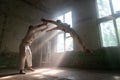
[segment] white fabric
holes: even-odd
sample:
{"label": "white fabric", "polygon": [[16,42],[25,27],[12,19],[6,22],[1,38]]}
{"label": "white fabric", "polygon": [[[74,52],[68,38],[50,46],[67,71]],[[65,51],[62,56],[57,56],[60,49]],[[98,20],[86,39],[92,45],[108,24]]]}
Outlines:
{"label": "white fabric", "polygon": [[[20,46],[19,45],[20,49],[19,49],[20,51],[19,51],[19,54],[20,54],[20,59],[19,60],[20,62],[19,62],[20,64],[19,64],[20,70],[24,70],[24,67],[25,67],[25,62],[27,62],[27,65],[28,67],[32,67],[32,53],[30,47],[29,47],[33,40],[35,39],[35,33],[42,30],[42,29],[46,29],[45,24],[38,25],[34,27],[33,28],[28,30],[27,34],[25,36],[23,39],[21,43]],[[43,26],[44,25],[44,26]],[[43,27],[42,26],[43,26]]]}
{"label": "white fabric", "polygon": [[29,46],[26,46],[26,60],[28,67],[31,67],[32,65],[32,54],[31,50]]}
{"label": "white fabric", "polygon": [[25,64],[26,61],[28,67],[32,67],[32,53],[30,48],[28,44],[24,43],[21,43],[20,50],[20,69],[23,70],[24,70]]}

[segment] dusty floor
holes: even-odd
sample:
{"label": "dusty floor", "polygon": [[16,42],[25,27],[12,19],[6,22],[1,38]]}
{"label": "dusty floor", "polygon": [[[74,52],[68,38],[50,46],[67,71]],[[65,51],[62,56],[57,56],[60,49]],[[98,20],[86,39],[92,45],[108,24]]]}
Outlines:
{"label": "dusty floor", "polygon": [[83,70],[77,69],[61,68],[38,68],[40,69],[35,69],[35,71],[34,72],[26,71],[28,72],[24,75],[18,74],[19,71],[17,70],[1,70],[0,73],[0,80],[120,80],[120,73],[119,71],[115,72],[117,71],[102,71],[98,70],[100,71],[92,70]]}

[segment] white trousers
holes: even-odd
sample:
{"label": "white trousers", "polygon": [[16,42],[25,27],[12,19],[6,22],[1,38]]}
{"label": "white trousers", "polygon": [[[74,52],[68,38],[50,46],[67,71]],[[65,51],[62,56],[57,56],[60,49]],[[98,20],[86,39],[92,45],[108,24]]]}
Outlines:
{"label": "white trousers", "polygon": [[30,47],[25,45],[21,45],[20,50],[20,69],[23,70],[24,70],[25,66],[25,63],[27,63],[27,67],[32,67],[32,53]]}
{"label": "white trousers", "polygon": [[31,67],[32,65],[32,55],[31,50],[29,46],[26,46],[26,60],[28,67]]}

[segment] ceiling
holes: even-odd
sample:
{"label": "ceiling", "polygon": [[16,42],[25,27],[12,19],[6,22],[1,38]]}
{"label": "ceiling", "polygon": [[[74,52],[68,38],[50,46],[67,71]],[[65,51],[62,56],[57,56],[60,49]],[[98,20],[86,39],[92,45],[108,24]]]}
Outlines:
{"label": "ceiling", "polygon": [[41,10],[48,13],[54,13],[56,11],[62,9],[60,8],[65,8],[65,6],[70,4],[71,2],[73,5],[73,1],[75,3],[76,2],[80,0],[78,0],[74,1],[75,0],[21,0],[28,4]]}
{"label": "ceiling", "polygon": [[62,11],[60,11],[66,8],[66,7],[70,7],[74,5],[74,7],[77,3],[79,6],[79,2],[81,1],[85,1],[83,0],[0,0],[0,16],[4,14],[10,15],[14,15],[14,16],[31,23],[31,22],[35,22],[34,23],[38,21],[39,21],[39,17],[37,16],[50,17],[54,17],[56,13],[57,14],[59,11],[60,13],[60,15]]}
{"label": "ceiling", "polygon": [[9,0],[0,0],[0,15],[2,10],[3,13],[7,13],[10,12],[11,14],[11,11],[13,15],[14,13],[12,12],[16,11],[14,9],[18,7],[22,7],[24,10],[24,6],[23,3],[28,4],[28,5],[33,7],[39,10],[40,11],[45,12],[43,13],[48,13],[50,15],[56,12],[61,9],[66,8],[64,7],[68,4],[69,6],[70,1],[72,4],[73,0],[11,0],[13,1]]}

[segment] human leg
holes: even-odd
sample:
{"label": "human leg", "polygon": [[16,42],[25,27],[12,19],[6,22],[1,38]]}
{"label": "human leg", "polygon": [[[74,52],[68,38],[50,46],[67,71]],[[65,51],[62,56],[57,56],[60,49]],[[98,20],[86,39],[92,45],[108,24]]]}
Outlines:
{"label": "human leg", "polygon": [[28,68],[27,69],[31,71],[35,71],[32,69],[32,54],[31,50],[29,46],[27,46],[27,57],[26,55],[27,64]]}
{"label": "human leg", "polygon": [[22,74],[25,74],[24,68],[25,66],[25,56],[24,55],[20,55],[20,60],[19,58],[20,63],[19,61],[20,65],[19,63],[20,72],[18,73]]}
{"label": "human leg", "polygon": [[25,68],[26,55],[26,48],[24,44],[25,43],[21,43],[19,49],[19,66],[20,72],[18,73],[23,74],[25,74],[24,68]]}

